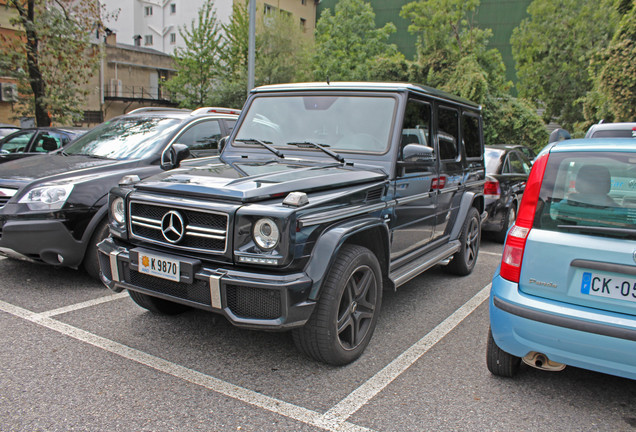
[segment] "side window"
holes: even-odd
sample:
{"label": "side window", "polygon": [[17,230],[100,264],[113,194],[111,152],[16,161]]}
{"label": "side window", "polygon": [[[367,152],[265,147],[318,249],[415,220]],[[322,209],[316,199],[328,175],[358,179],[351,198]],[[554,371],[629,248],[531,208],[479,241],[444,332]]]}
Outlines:
{"label": "side window", "polygon": [[510,172],[517,174],[528,174],[530,170],[530,166],[524,162],[523,158],[516,152],[509,153]]}
{"label": "side window", "polygon": [[25,151],[27,146],[35,132],[33,131],[26,131],[18,134],[3,142],[0,146],[0,153],[17,153]]}
{"label": "side window", "polygon": [[462,116],[462,122],[461,126],[462,130],[462,142],[465,149],[467,159],[468,158],[481,158],[482,154],[482,147],[480,137],[479,118],[476,116],[464,113]]}
{"label": "side window", "polygon": [[401,146],[401,156],[403,156],[402,152],[405,146],[409,144],[417,144],[431,147],[429,132],[431,119],[431,106],[426,103],[414,100],[409,100],[406,107],[402,129]]}
{"label": "side window", "polygon": [[509,174],[511,173],[510,160],[509,155],[505,160],[502,169],[502,174]]}
{"label": "side window", "polygon": [[228,134],[231,133],[235,126],[237,122],[236,120],[225,120],[225,123],[228,130]]}
{"label": "side window", "polygon": [[459,115],[457,110],[443,107],[439,107],[438,112],[438,138],[440,159],[444,160],[457,159],[459,155],[458,137],[459,127]]}
{"label": "side window", "polygon": [[62,135],[57,133],[49,132],[42,132],[37,138],[36,142],[35,142],[31,151],[43,153],[48,152],[55,150],[59,148],[63,145]]}
{"label": "side window", "polygon": [[187,145],[190,149],[192,156],[197,157],[202,156],[206,156],[217,153],[218,149],[218,143],[221,137],[221,130],[219,122],[216,120],[211,120],[207,121],[203,121],[195,124],[186,130],[175,142]]}

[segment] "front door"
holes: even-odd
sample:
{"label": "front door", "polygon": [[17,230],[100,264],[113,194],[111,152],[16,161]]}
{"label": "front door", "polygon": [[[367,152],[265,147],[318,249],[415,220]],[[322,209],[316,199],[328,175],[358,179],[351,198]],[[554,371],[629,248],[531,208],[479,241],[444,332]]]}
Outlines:
{"label": "front door", "polygon": [[[404,118],[400,154],[398,158],[403,164],[398,163],[396,178],[393,185],[396,202],[392,233],[391,260],[394,261],[410,253],[425,250],[433,235],[436,221],[436,204],[437,196],[433,188],[434,183],[437,178],[437,164],[430,134],[432,108],[429,103],[411,98],[407,103]],[[406,160],[420,148],[420,156],[411,156],[412,160]]]}

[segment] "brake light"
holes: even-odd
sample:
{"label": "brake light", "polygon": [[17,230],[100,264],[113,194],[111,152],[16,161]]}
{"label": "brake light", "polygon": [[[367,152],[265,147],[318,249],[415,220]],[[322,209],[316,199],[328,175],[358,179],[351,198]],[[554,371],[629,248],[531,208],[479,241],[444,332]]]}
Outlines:
{"label": "brake light", "polygon": [[487,180],[484,184],[484,194],[486,198],[492,198],[499,199],[501,192],[500,186],[499,182],[495,179],[489,179],[491,180]]}
{"label": "brake light", "polygon": [[515,223],[508,233],[504,247],[500,271],[500,275],[505,279],[517,283],[519,282],[522,262],[527,238],[532,228],[542,182],[544,175],[548,159],[547,153],[536,160],[532,167],[523,196],[517,217]]}

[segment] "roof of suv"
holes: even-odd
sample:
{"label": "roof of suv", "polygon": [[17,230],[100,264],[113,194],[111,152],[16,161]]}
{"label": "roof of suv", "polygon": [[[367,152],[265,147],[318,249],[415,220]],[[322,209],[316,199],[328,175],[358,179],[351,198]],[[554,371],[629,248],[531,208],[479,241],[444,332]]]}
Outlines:
{"label": "roof of suv", "polygon": [[466,105],[476,109],[481,109],[481,106],[471,101],[434,88],[418,84],[394,82],[311,82],[307,83],[297,83],[266,85],[252,89],[253,93],[276,91],[293,91],[316,90],[324,90],[345,91],[349,90],[356,91],[364,90],[371,91],[403,91],[410,90],[415,92],[424,93],[433,97],[445,99]]}

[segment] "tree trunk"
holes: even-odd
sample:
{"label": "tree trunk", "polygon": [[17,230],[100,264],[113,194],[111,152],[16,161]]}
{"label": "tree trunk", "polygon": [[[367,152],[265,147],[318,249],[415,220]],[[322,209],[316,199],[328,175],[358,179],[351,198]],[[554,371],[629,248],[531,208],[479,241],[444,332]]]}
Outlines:
{"label": "tree trunk", "polygon": [[23,26],[25,30],[27,40],[26,47],[26,53],[30,85],[34,95],[35,117],[36,123],[39,127],[51,125],[51,119],[46,108],[44,101],[45,95],[45,85],[39,65],[38,58],[38,49],[39,39],[34,27],[35,9],[35,0],[27,0],[27,11],[15,0],[13,2],[20,15]]}

